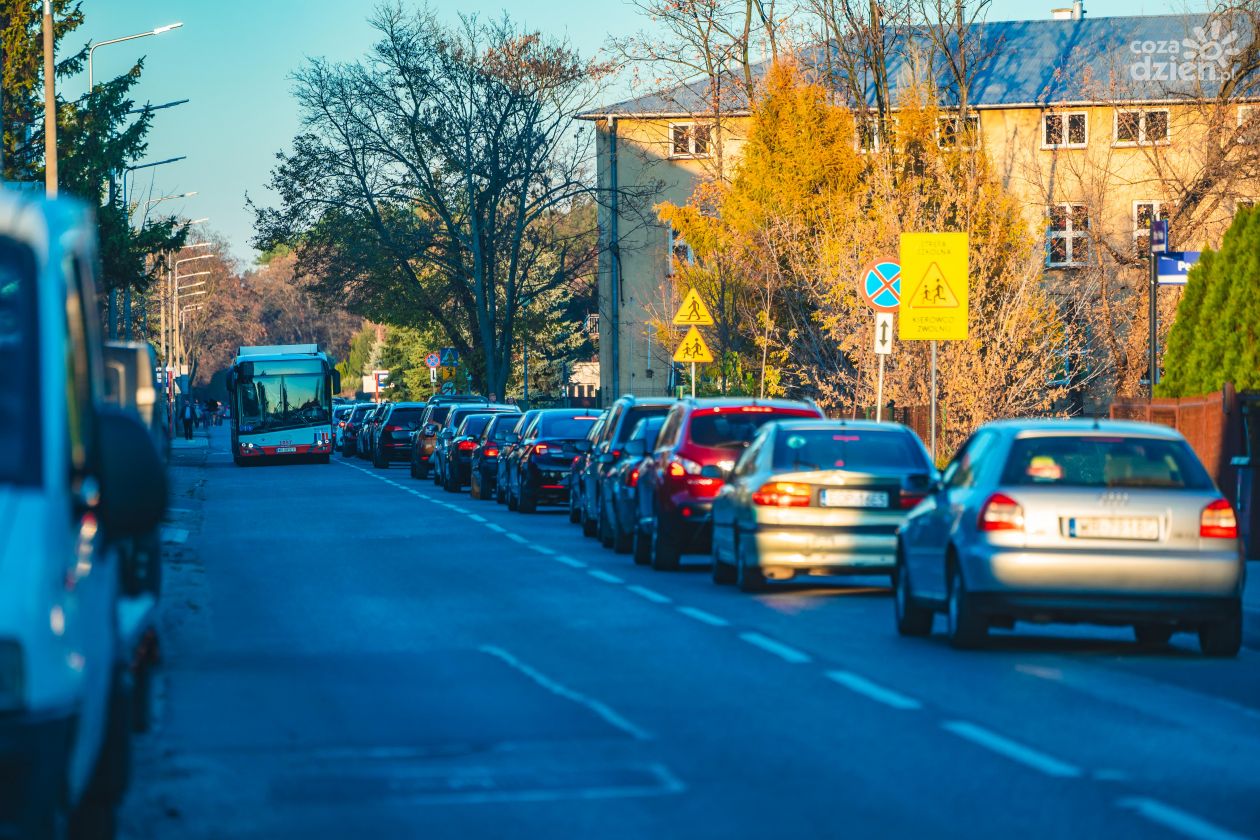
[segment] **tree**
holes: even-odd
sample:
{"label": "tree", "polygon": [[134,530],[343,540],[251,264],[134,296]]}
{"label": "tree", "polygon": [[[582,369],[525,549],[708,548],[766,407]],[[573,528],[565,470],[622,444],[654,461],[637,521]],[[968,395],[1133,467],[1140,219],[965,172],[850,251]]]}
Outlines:
{"label": "tree", "polygon": [[1164,376],[1157,390],[1158,395],[1176,397],[1213,392],[1230,382],[1239,390],[1260,389],[1260,284],[1260,208],[1241,208],[1225,234],[1219,251],[1206,250],[1190,272],[1185,292],[1177,309],[1164,356]]}
{"label": "tree", "polygon": [[586,144],[571,138],[571,116],[593,101],[606,68],[583,59],[565,43],[522,29],[505,17],[493,23],[466,16],[456,28],[442,25],[431,8],[409,13],[396,4],[382,8],[371,20],[380,37],[367,59],[341,66],[314,60],[295,77],[304,126],[290,153],[281,154],[271,182],[281,197],[278,209],[259,209],[257,245],[264,250],[282,242],[296,249],[299,273],[374,321],[439,329],[473,366],[487,390],[503,393],[520,324],[522,301],[552,290],[589,271],[595,255],[594,217],[587,229],[573,230],[574,209],[596,197],[588,173]]}

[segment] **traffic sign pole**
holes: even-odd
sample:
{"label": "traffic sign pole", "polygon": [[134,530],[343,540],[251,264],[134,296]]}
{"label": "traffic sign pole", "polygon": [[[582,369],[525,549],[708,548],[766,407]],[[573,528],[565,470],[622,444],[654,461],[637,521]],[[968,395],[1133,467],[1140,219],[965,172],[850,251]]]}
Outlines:
{"label": "traffic sign pole", "polygon": [[932,339],[931,344],[930,400],[930,450],[933,466],[936,467],[937,451],[937,404],[938,400],[937,387],[937,373],[938,369],[937,350],[937,341]]}
{"label": "traffic sign pole", "polygon": [[884,387],[885,365],[885,359],[884,355],[879,355],[878,360],[878,380],[877,387],[876,418],[877,422],[882,422],[883,391]]}
{"label": "traffic sign pole", "polygon": [[691,362],[691,397],[694,399],[696,395],[696,362]]}

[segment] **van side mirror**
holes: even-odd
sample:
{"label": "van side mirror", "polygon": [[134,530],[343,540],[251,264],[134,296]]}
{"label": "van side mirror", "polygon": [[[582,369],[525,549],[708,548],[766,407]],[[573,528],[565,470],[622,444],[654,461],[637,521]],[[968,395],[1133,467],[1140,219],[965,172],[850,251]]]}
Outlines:
{"label": "van side mirror", "polygon": [[99,478],[101,486],[101,523],[110,538],[133,538],[147,535],[159,526],[166,509],[168,491],[166,474],[158,451],[148,429],[136,418],[117,410],[103,409],[99,416]]}

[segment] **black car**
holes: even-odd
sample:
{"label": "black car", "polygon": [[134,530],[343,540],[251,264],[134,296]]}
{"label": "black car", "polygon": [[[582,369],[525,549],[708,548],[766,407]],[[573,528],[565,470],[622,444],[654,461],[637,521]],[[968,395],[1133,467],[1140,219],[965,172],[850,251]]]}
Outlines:
{"label": "black car", "polygon": [[381,418],[370,457],[375,468],[388,468],[391,462],[406,460],[409,456],[411,435],[418,427],[425,407],[423,403],[406,402],[390,404]]}
{"label": "black car", "polygon": [[364,420],[377,406],[373,403],[362,403],[355,406],[345,421],[345,425],[341,431],[342,455],[348,457],[357,455],[358,434]]}
{"label": "black car", "polygon": [[606,489],[605,477],[610,468],[622,458],[623,445],[638,422],[648,417],[664,417],[676,401],[669,398],[637,398],[628,394],[617,399],[609,410],[608,417],[600,437],[594,444],[592,457],[588,459],[580,479],[582,487],[581,496],[583,504],[579,511],[584,534],[594,536],[602,529],[598,519],[605,507],[603,495]]}
{"label": "black car", "polygon": [[583,485],[581,481],[581,476],[588,463],[595,455],[595,445],[598,440],[607,421],[607,411],[601,413],[600,420],[593,424],[586,438],[577,445],[578,455],[574,460],[570,468],[568,481],[570,489],[569,498],[569,521],[575,523],[581,522],[581,511],[583,504]]}
{"label": "black car", "polygon": [[[453,405],[447,414],[446,419],[435,437],[434,449],[429,462],[433,472],[433,480],[436,485],[445,487],[450,479],[447,470],[459,428],[466,418],[476,414],[520,413],[515,405],[500,404]],[[459,487],[451,487],[450,491],[455,492]]]}
{"label": "black car", "polygon": [[523,434],[540,412],[540,409],[532,409],[525,412],[514,426],[501,446],[496,466],[495,498],[498,503],[507,504],[508,471],[509,463],[514,453],[520,444]]}
{"label": "black car", "polygon": [[428,477],[431,467],[431,461],[435,447],[437,434],[454,406],[476,404],[487,405],[488,401],[485,397],[466,395],[437,395],[429,399],[420,428],[413,434],[411,457],[411,474],[413,478],[423,479]]}
{"label": "black car", "polygon": [[532,512],[541,504],[565,504],[568,497],[568,473],[573,461],[578,455],[577,444],[584,439],[593,424],[599,421],[601,413],[588,409],[548,409],[540,412],[525,433],[509,464],[508,507],[526,513]]}
{"label": "black car", "polygon": [[643,462],[653,450],[660,429],[664,422],[664,416],[652,416],[639,421],[622,447],[622,455],[604,477],[604,489],[601,496],[603,506],[599,520],[599,538],[604,545],[619,553],[629,553],[633,546],[638,514],[637,484]]}
{"label": "black car", "polygon": [[366,460],[371,459],[375,443],[376,433],[385,414],[391,403],[383,402],[376,405],[372,411],[365,417],[358,431],[357,453],[359,458]]}
{"label": "black car", "polygon": [[500,450],[506,443],[514,427],[520,418],[519,414],[505,414],[493,415],[478,437],[476,446],[471,453],[469,475],[470,493],[474,499],[490,500],[495,492]]}

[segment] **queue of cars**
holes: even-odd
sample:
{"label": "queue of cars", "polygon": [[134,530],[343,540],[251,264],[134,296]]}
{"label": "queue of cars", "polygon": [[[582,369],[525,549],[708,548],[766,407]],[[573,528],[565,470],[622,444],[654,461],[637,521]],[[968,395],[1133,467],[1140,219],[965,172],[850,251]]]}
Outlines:
{"label": "queue of cars", "polygon": [[[451,493],[468,485],[473,499],[495,499],[515,512],[532,513],[541,505],[567,506],[570,520],[607,547],[661,572],[678,569],[685,554],[703,555],[716,582],[754,593],[777,581],[850,575],[882,575],[892,580],[895,627],[902,636],[928,635],[937,613],[944,613],[947,637],[956,648],[976,647],[992,628],[1011,628],[1018,622],[1070,622],[1131,626],[1138,643],[1164,645],[1175,632],[1195,632],[1205,655],[1234,656],[1241,647],[1244,564],[1236,516],[1180,433],[1150,424],[1052,419],[993,422],[977,430],[940,474],[914,431],[894,423],[830,419],[811,401],[735,398],[669,399],[622,396],[606,411],[575,408],[521,410],[471,397],[433,399],[406,431],[413,477],[428,477]],[[358,406],[347,413],[347,428],[360,434],[359,450],[378,451],[372,418],[397,416],[381,406],[359,417]]]}

